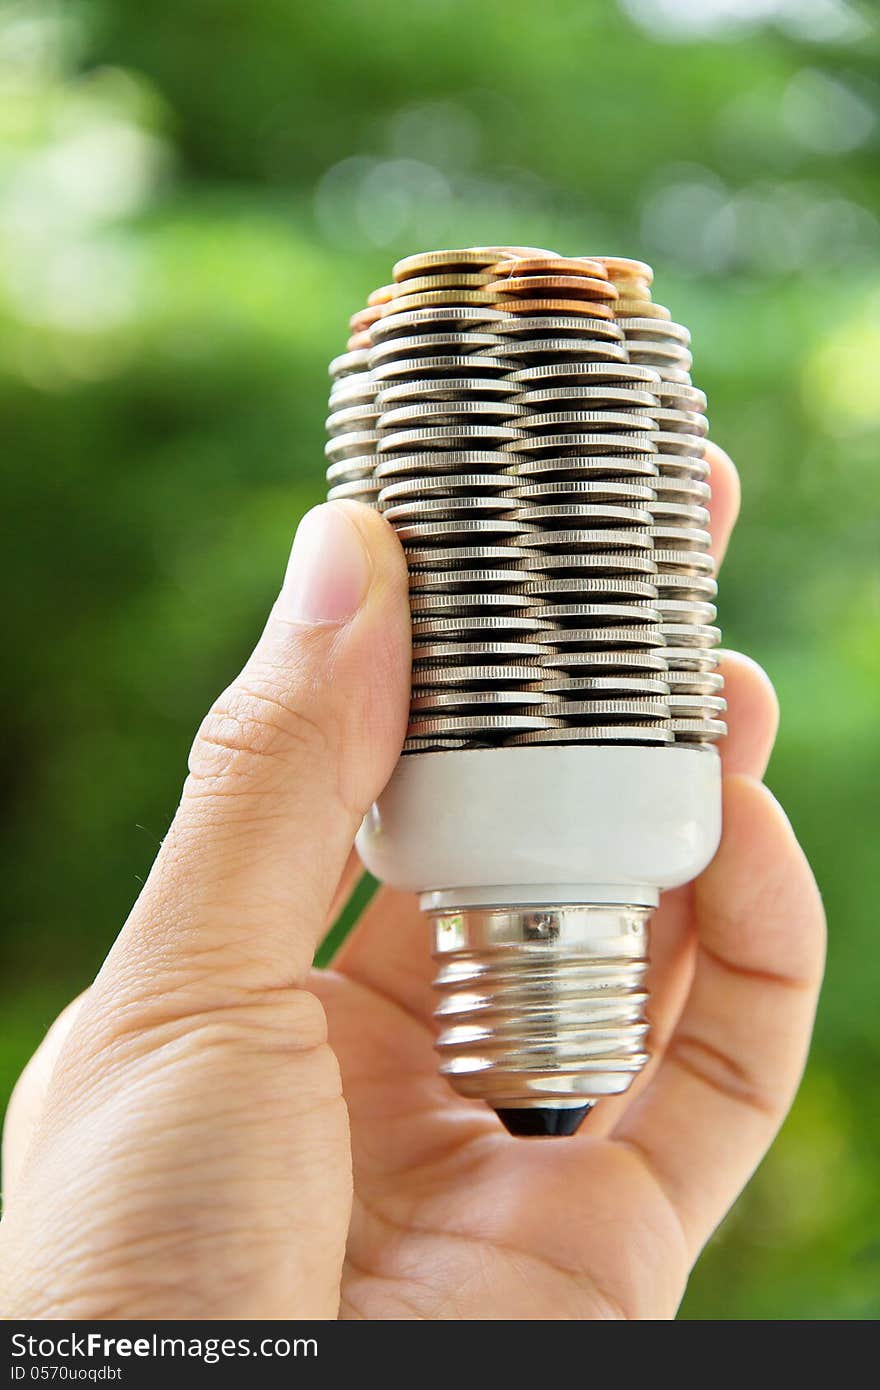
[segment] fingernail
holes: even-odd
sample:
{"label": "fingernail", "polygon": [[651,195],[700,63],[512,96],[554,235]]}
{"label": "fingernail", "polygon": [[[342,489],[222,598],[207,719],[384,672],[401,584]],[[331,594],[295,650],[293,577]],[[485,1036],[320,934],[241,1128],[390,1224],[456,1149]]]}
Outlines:
{"label": "fingernail", "polygon": [[352,617],[365,598],[371,578],[371,561],[359,529],[346,513],[345,507],[334,504],[324,504],[314,508],[303,517],[295,536],[280,598],[280,605],[288,618],[305,623],[341,623]]}

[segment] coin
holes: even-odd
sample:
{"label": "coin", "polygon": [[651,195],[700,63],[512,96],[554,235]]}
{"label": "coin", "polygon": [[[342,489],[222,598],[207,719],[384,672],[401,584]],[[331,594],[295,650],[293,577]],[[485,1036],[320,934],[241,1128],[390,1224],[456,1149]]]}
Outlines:
{"label": "coin", "polygon": [[564,304],[570,299],[597,299],[613,301],[618,298],[616,289],[608,280],[579,275],[517,275],[493,280],[488,288],[496,295],[513,296],[526,296],[543,300],[562,300]]}
{"label": "coin", "polygon": [[576,743],[665,744],[672,743],[674,736],[670,727],[662,724],[650,725],[632,725],[623,724],[606,726],[567,726],[553,730],[552,734],[533,731],[513,734],[507,741],[510,746],[519,746],[554,743]]}
{"label": "coin", "polygon": [[635,279],[643,281],[649,286],[653,280],[653,271],[650,265],[640,260],[615,256],[603,256],[593,258],[604,267],[606,273],[611,279],[625,281]]}
{"label": "coin", "polygon": [[435,274],[411,276],[393,286],[389,299],[396,299],[413,294],[450,289],[478,289],[489,285],[495,279],[492,273],[481,271],[468,271],[460,270]]}
{"label": "coin", "polygon": [[401,402],[427,399],[449,402],[466,401],[473,398],[484,400],[498,398],[503,399],[513,396],[517,390],[517,383],[506,377],[437,377],[428,375],[401,380],[392,380],[390,385],[381,385],[376,394],[376,403],[384,409]]}
{"label": "coin", "polygon": [[329,374],[335,378],[344,376],[350,373],[364,371],[368,365],[368,354],[364,351],[348,351],[330,360],[329,369]]}
{"label": "coin", "polygon": [[474,247],[432,251],[404,257],[394,265],[392,273],[396,282],[414,275],[437,273],[461,268],[490,267],[500,259],[520,256],[537,256],[543,258],[554,258],[554,253],[537,248],[498,247]]}
{"label": "coin", "polygon": [[506,713],[498,715],[483,714],[477,715],[460,715],[454,714],[411,720],[408,731],[408,737],[422,737],[440,734],[494,734],[525,730],[546,730],[561,727],[562,721],[539,715]]}
{"label": "coin", "polygon": [[534,661],[531,665],[508,662],[484,665],[436,665],[415,667],[413,673],[413,689],[420,691],[426,687],[444,688],[448,687],[465,686],[472,690],[484,689],[493,692],[499,689],[505,689],[507,684],[516,684],[531,689],[540,679],[542,690],[546,690],[547,672]]}

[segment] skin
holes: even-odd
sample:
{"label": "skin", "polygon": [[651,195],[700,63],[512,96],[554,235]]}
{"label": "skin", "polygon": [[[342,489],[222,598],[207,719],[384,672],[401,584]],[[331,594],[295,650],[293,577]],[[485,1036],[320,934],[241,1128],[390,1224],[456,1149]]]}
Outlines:
{"label": "skin", "polygon": [[[775,696],[764,672],[743,656],[724,655],[731,732],[724,742],[724,837],[716,859],[694,884],[665,896],[652,928],[652,1063],[628,1095],[598,1106],[574,1139],[514,1140],[484,1106],[457,1098],[435,1072],[428,935],[413,898],[381,889],[328,972],[311,970],[313,951],[360,871],[351,849],[357,825],[395,764],[407,718],[409,634],[405,564],[397,540],[381,517],[349,502],[312,512],[300,531],[284,586],[250,662],[209,713],[196,738],[181,803],[146,885],[92,987],[60,1016],[21,1077],[8,1113],[4,1141],[4,1215],[0,1230],[0,1310],[8,1318],[651,1319],[674,1316],[696,1257],[768,1149],[791,1103],[804,1066],[823,965],[824,921],[816,885],[783,811],[761,782],[778,725]],[[712,446],[713,532],[720,561],[738,511],[738,478],[728,457]]]}

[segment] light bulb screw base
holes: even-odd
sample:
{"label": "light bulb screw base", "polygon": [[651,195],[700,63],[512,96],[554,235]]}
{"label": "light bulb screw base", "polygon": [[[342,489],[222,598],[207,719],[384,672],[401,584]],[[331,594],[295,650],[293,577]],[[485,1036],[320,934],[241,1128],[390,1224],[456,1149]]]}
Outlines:
{"label": "light bulb screw base", "polygon": [[439,970],[434,984],[441,997],[436,1016],[441,1028],[436,1045],[441,1057],[440,1070],[460,1095],[483,1100],[496,1110],[510,1132],[519,1135],[571,1134],[599,1098],[623,1093],[647,1061],[644,978],[647,967],[648,923],[653,907],[640,904],[599,902],[510,903],[429,909]]}

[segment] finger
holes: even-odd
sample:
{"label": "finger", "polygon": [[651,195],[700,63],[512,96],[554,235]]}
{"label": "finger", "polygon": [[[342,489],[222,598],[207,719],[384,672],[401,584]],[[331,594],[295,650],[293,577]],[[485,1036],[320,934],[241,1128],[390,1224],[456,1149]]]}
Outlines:
{"label": "finger", "polygon": [[716,567],[720,567],[740,508],[740,485],[738,473],[730,457],[717,445],[707,440],[705,452],[705,457],[710,467],[709,482],[711,490],[711,499],[709,503],[712,550],[716,563]]}
{"label": "finger", "polygon": [[[431,984],[436,968],[431,956],[430,929],[414,895],[383,887],[378,891],[333,960],[334,968],[378,991],[429,1025],[437,1000]],[[729,734],[719,745],[724,771],[745,772],[759,778],[766,768],[778,725],[778,707],[772,685],[760,666],[734,652],[723,653],[720,667],[725,679]],[[665,895],[652,925],[652,1046],[656,1050],[678,1013],[689,980],[688,937],[692,929],[689,892],[680,890]],[[614,1102],[597,1108],[589,1123],[596,1129],[605,1110],[613,1120],[621,1113]],[[654,959],[663,961],[654,971]]]}
{"label": "finger", "polygon": [[696,883],[694,900],[699,946],[690,996],[652,1084],[625,1114],[613,1137],[632,1146],[653,1173],[676,1210],[693,1253],[699,1250],[739,1193],[770,1144],[792,1100],[804,1066],[824,961],[824,917],[815,881],[784,814],[768,790],[749,777],[726,778],[724,807],[725,835],[717,857]]}
{"label": "finger", "polygon": [[181,804],[146,886],[105,967],[118,991],[120,979],[158,993],[199,986],[211,1004],[217,987],[233,982],[237,991],[301,982],[305,977],[351,853],[354,834],[365,810],[386,782],[399,753],[407,718],[410,643],[405,560],[392,529],[375,513],[354,503],[332,503],[314,509],[300,524],[283,588],[252,658],[204,721],[195,741]]}
{"label": "finger", "polygon": [[68,1004],[51,1025],[41,1043],[23,1070],[13,1090],[3,1123],[2,1155],[2,1187],[4,1203],[8,1204],[23,1171],[26,1151],[40,1115],[56,1061],[86,997],[84,992]]}

